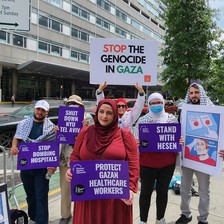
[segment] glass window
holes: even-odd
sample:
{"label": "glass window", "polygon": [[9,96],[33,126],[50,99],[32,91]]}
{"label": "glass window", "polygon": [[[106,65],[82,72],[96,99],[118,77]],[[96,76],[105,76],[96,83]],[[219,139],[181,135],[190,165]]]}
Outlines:
{"label": "glass window", "polygon": [[39,25],[41,25],[47,27],[48,27],[48,18],[44,16],[41,16],[40,14],[39,19]]}
{"label": "glass window", "polygon": [[74,28],[72,28],[71,35],[76,38],[79,38],[79,30]]}
{"label": "glass window", "polygon": [[60,32],[61,30],[61,24],[58,22],[54,20],[51,21],[52,25],[51,23],[52,27],[52,29]]}
{"label": "glass window", "polygon": [[102,20],[100,18],[96,18],[96,24],[99,24],[97,25],[102,26]]}
{"label": "glass window", "polygon": [[4,42],[5,44],[6,40],[6,32],[5,31],[1,31],[0,29],[0,42]]}
{"label": "glass window", "polygon": [[62,0],[51,0],[51,3],[54,5],[61,7],[62,5]]}
{"label": "glass window", "polygon": [[88,62],[88,55],[84,54],[85,53],[80,53],[80,60],[83,61]]}
{"label": "glass window", "polygon": [[103,24],[104,28],[105,28],[109,30],[110,28],[110,24],[107,22],[105,20]]}
{"label": "glass window", "polygon": [[61,48],[57,46],[53,45],[51,45],[51,53],[58,55],[62,56],[61,55]]}
{"label": "glass window", "polygon": [[89,35],[87,33],[83,32],[81,32],[81,40],[83,40],[89,42]]}
{"label": "glass window", "polygon": [[127,15],[119,10],[117,8],[116,11],[116,16],[124,21],[127,21]]}
{"label": "glass window", "polygon": [[111,5],[107,4],[109,3],[104,2],[104,8],[105,10],[110,12],[111,10]]}
{"label": "glass window", "polygon": [[22,47],[26,47],[26,43],[25,45],[24,41],[25,40],[27,39],[23,37],[18,35],[13,34],[13,45]]}
{"label": "glass window", "polygon": [[38,49],[45,52],[48,52],[48,44],[40,41],[38,43]]}
{"label": "glass window", "polygon": [[103,6],[103,1],[101,0],[97,0],[97,5],[101,7]]}
{"label": "glass window", "polygon": [[140,23],[139,23],[135,20],[131,19],[133,20],[131,22],[133,27],[135,27],[135,28],[140,30]]}
{"label": "glass window", "polygon": [[85,19],[89,20],[89,13],[83,10],[82,9],[81,14],[80,16]]}
{"label": "glass window", "polygon": [[71,58],[77,60],[79,60],[79,53],[75,51],[71,51]]}
{"label": "glass window", "polygon": [[78,15],[79,15],[79,8],[76,6],[72,5],[72,12],[73,12]]}
{"label": "glass window", "polygon": [[125,38],[126,38],[126,32],[117,27],[115,29],[115,33]]}

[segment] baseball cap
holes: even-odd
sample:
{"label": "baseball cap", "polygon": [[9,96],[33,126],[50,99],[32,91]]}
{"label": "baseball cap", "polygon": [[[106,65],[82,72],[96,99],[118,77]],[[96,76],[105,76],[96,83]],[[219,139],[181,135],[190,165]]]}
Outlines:
{"label": "baseball cap", "polygon": [[45,111],[49,111],[50,107],[47,101],[43,100],[38,100],[40,101],[37,101],[34,107],[35,108],[41,108],[45,110]]}
{"label": "baseball cap", "polygon": [[71,95],[66,102],[67,105],[69,102],[74,102],[80,105],[84,105],[82,102],[82,100],[80,96],[76,95]]}

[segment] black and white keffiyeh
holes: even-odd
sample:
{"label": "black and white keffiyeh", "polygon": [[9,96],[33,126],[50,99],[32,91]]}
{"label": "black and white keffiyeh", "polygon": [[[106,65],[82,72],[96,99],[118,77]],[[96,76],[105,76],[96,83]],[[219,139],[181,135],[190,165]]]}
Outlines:
{"label": "black and white keffiyeh", "polygon": [[44,119],[43,130],[43,134],[36,139],[30,139],[29,136],[32,129],[33,123],[33,117],[30,117],[23,120],[18,124],[16,132],[14,137],[18,139],[20,139],[24,142],[31,142],[50,141],[54,141],[55,139],[55,133],[54,129],[55,125],[47,118]]}
{"label": "black and white keffiyeh", "polygon": [[190,95],[190,88],[194,85],[198,86],[200,95],[200,105],[213,105],[212,101],[209,98],[206,93],[204,89],[201,85],[196,83],[192,83],[189,87],[187,91],[187,94],[185,98],[184,103],[191,104]]}

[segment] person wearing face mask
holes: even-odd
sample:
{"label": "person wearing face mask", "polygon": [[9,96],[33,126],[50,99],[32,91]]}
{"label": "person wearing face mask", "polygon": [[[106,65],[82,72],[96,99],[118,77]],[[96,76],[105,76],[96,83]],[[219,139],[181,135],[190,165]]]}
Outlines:
{"label": "person wearing face mask", "polygon": [[[141,114],[142,110],[144,106],[145,98],[145,94],[142,86],[137,83],[136,82],[135,87],[138,91],[138,96],[135,103],[133,108],[129,111],[128,110],[127,103],[125,99],[123,98],[118,98],[116,101],[117,106],[118,110],[118,126],[122,128],[127,128],[131,131],[132,131],[132,127],[133,125],[137,120]],[[104,93],[103,91],[107,86],[106,80],[104,83],[100,84],[96,92],[97,106],[99,102],[104,99]]]}
{"label": "person wearing face mask", "polygon": [[[59,169],[60,173],[60,177],[61,197],[61,217],[62,217],[59,222],[59,224],[68,224],[71,219],[71,206],[70,189],[70,185],[65,179],[65,174],[66,172],[69,168],[69,159],[74,146],[73,144],[61,144],[60,163]],[[76,95],[71,95],[66,102],[66,106],[71,107],[84,107],[84,105],[80,96]],[[83,126],[89,126],[94,124],[94,121],[92,117],[89,113],[85,112],[84,115]]]}
{"label": "person wearing face mask", "polygon": [[[172,178],[175,167],[176,161],[176,152],[140,152],[140,172],[141,186],[139,202],[140,210],[140,224],[146,224],[151,201],[151,197],[154,187],[155,186],[156,188],[156,215],[157,217],[156,224],[166,224],[164,217],[168,199],[168,194],[169,184]],[[166,113],[164,107],[165,101],[163,97],[160,93],[152,93],[148,98],[149,112],[138,120],[134,129],[133,133],[137,140],[139,137],[139,124],[169,123],[179,123],[174,115]],[[183,143],[180,139],[180,143],[183,144]],[[156,182],[156,187],[155,184],[155,180]]]}

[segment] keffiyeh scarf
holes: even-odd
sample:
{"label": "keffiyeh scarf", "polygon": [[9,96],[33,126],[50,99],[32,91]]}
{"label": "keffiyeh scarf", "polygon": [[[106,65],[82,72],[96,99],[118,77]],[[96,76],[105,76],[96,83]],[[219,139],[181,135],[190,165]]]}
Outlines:
{"label": "keffiyeh scarf", "polygon": [[32,129],[33,123],[33,117],[29,117],[29,118],[23,120],[18,124],[15,136],[14,137],[18,139],[20,139],[24,142],[31,142],[50,141],[54,141],[55,139],[55,133],[54,129],[55,125],[47,118],[44,119],[43,130],[43,134],[36,139],[30,139],[29,136]]}
{"label": "keffiyeh scarf", "polygon": [[187,91],[187,94],[185,98],[184,102],[188,104],[191,104],[190,95],[190,89],[192,86],[193,85],[197,85],[199,89],[200,97],[200,105],[213,105],[212,101],[209,98],[206,93],[204,89],[201,85],[196,83],[192,83],[189,87]]}

